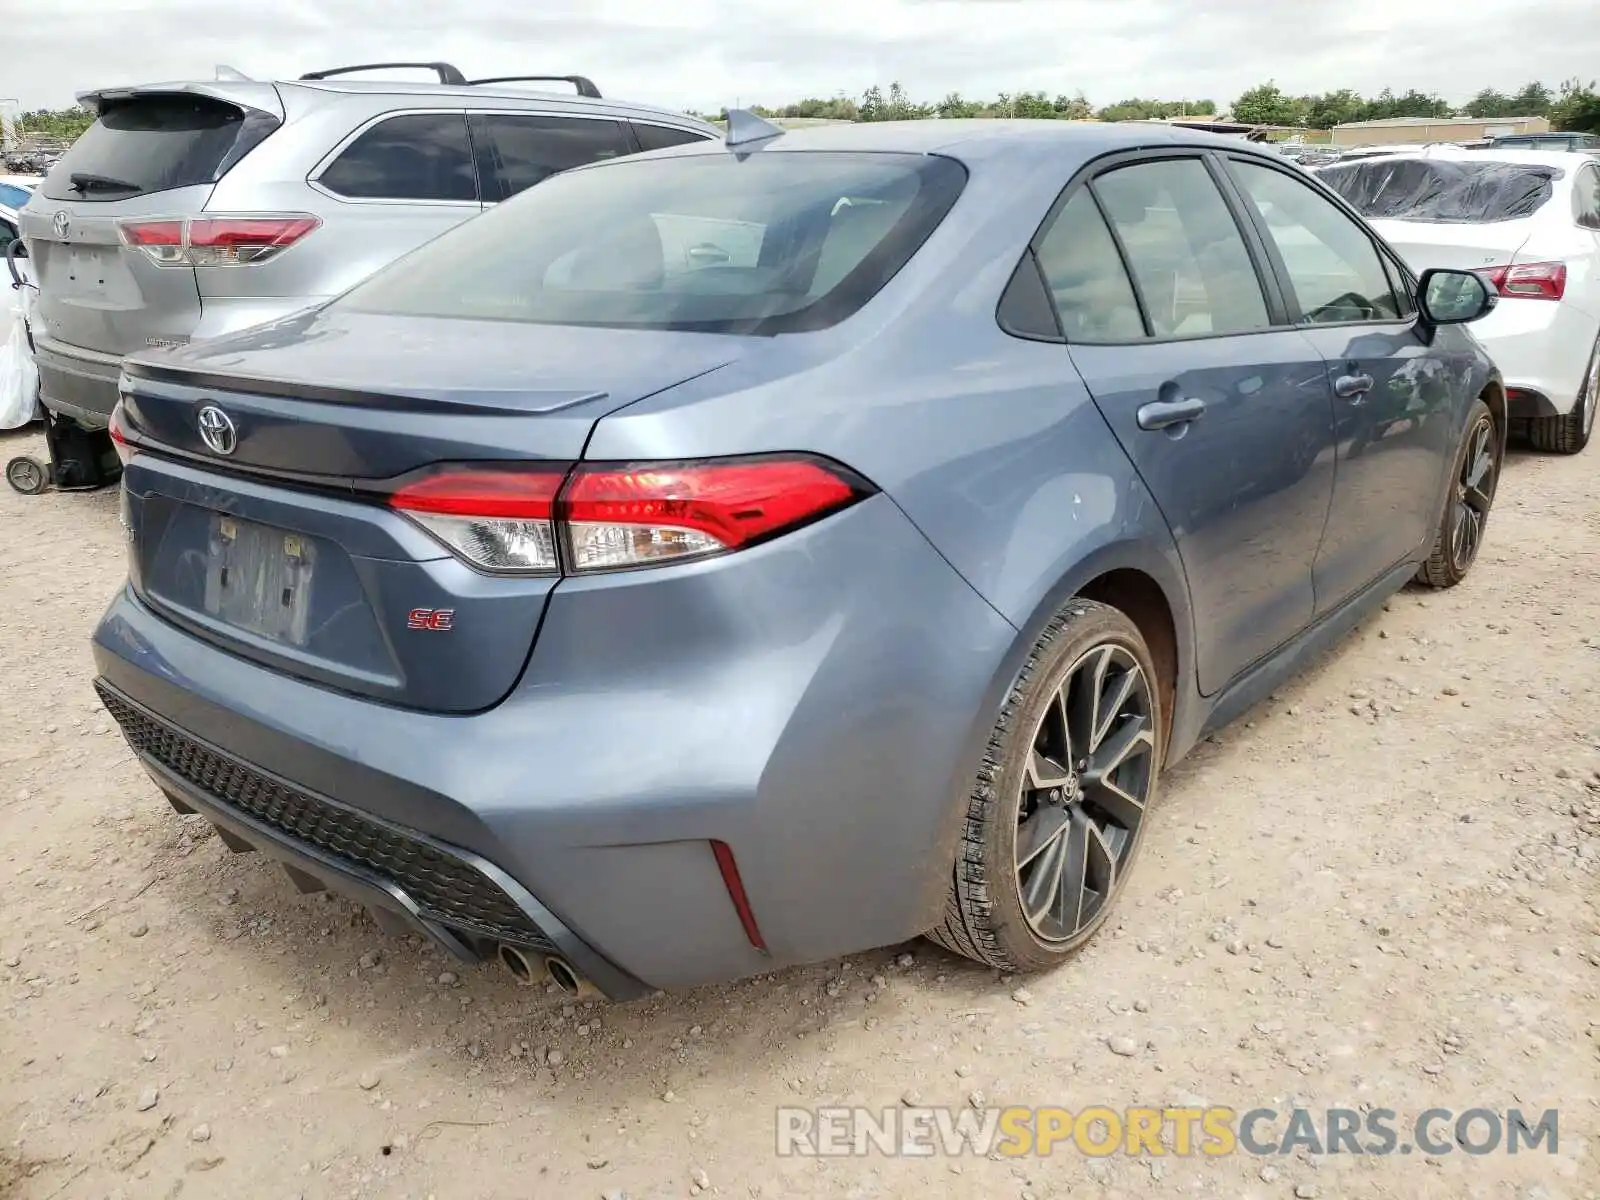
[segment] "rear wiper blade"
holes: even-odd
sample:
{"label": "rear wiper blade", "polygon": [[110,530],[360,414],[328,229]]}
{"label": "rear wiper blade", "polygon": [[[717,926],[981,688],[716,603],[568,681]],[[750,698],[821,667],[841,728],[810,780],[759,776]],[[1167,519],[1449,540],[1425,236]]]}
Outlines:
{"label": "rear wiper blade", "polygon": [[74,172],[69,175],[70,185],[75,191],[84,192],[92,190],[106,190],[137,191],[141,190],[140,185],[112,177],[88,173]]}

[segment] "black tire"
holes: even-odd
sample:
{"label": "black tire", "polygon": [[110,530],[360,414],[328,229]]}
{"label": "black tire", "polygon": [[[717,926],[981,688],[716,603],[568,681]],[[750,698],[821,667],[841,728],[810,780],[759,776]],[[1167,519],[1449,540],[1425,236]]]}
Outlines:
{"label": "black tire", "polygon": [[1427,559],[1417,574],[1417,581],[1435,588],[1453,587],[1464,579],[1475,561],[1487,527],[1503,461],[1502,443],[1487,405],[1479,399],[1473,405],[1454,460],[1448,497]]}
{"label": "black tire", "polygon": [[15,491],[27,495],[36,495],[45,491],[49,484],[49,470],[44,464],[25,456],[19,456],[8,461],[5,470],[6,480]]}
{"label": "black tire", "polygon": [[[1088,941],[1109,916],[1142,845],[1146,815],[1154,805],[1168,719],[1161,706],[1163,690],[1139,627],[1118,609],[1075,598],[1049,623],[1009,691],[993,727],[970,797],[948,892],[945,920],[926,936],[951,951],[1001,970],[1028,972],[1055,966]],[[1065,923],[1067,886],[1044,883],[1038,894],[1052,896],[1043,915],[1024,911],[1024,875],[1032,871],[1028,886],[1043,881],[1046,866],[1059,860],[1063,879],[1076,866],[1078,881],[1077,924]],[[1048,849],[1035,849],[1026,864],[1019,862],[1019,832],[1039,847],[1046,817],[1057,823]],[[1120,702],[1105,715],[1101,701],[1114,696],[1135,665],[1143,680],[1142,695],[1136,678],[1126,708]],[[1059,715],[1062,752],[1043,757],[1037,751]],[[1038,787],[1040,764],[1071,776]],[[1127,801],[1136,790],[1141,801],[1132,822],[1106,814],[1134,812]],[[1085,720],[1080,699],[1091,687],[1097,703]],[[1100,747],[1107,753],[1097,764],[1091,762]],[[1124,741],[1135,747],[1117,756]],[[1072,748],[1090,745],[1087,757]]]}
{"label": "black tire", "polygon": [[1530,444],[1538,451],[1571,455],[1581,452],[1590,440],[1600,402],[1600,338],[1597,338],[1573,409],[1564,415],[1532,418],[1527,425]]}

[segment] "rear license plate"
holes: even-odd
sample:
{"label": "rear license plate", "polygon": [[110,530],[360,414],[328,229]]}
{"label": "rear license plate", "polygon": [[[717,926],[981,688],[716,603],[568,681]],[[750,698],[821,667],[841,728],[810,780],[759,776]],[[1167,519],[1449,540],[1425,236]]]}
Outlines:
{"label": "rear license plate", "polygon": [[263,637],[295,646],[305,645],[316,546],[303,536],[216,513],[211,519],[204,604],[205,613],[223,622]]}

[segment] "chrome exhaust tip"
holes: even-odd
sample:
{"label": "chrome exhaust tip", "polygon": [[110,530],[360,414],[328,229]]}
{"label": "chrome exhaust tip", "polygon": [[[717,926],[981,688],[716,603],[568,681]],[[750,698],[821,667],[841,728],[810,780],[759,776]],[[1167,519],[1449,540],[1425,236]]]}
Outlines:
{"label": "chrome exhaust tip", "polygon": [[584,982],[574,969],[563,959],[555,956],[545,958],[545,969],[549,979],[565,994],[575,998],[584,992]]}
{"label": "chrome exhaust tip", "polygon": [[539,973],[536,969],[535,964],[517,947],[502,943],[498,947],[497,953],[499,960],[522,986],[532,986],[537,983]]}

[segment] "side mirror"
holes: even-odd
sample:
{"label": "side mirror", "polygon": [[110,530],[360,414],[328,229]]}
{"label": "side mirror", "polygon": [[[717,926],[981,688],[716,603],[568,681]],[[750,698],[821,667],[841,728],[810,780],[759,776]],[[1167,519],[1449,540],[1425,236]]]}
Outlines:
{"label": "side mirror", "polygon": [[1479,319],[1494,309],[1498,302],[1499,296],[1483,277],[1472,271],[1436,268],[1425,271],[1420,278],[1418,289],[1418,307],[1425,321],[1436,326],[1470,323]]}

